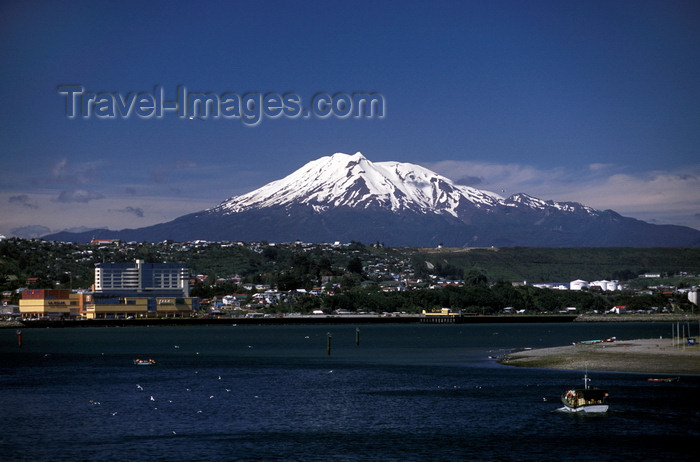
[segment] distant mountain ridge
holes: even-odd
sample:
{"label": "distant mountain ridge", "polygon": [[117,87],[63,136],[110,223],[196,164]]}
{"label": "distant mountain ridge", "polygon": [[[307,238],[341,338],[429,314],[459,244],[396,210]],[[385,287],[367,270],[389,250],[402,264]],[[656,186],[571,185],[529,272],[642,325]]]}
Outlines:
{"label": "distant mountain ridge", "polygon": [[546,246],[550,247],[661,246],[700,246],[700,231],[687,227],[671,225],[655,225],[622,216],[611,210],[600,211],[575,202],[560,202],[539,199],[520,192],[505,198],[495,193],[453,183],[450,179],[415,164],[396,162],[372,162],[359,153],[353,155],[337,153],[310,162],[289,175],[248,193],[230,198],[213,208],[180,217],[169,222],[142,228],[117,231],[97,230],[81,233],[58,233],[43,237],[50,240],[85,242],[95,238],[117,238],[129,241],[194,240],[216,240],[290,242],[299,240],[306,242],[378,242],[392,246]]}

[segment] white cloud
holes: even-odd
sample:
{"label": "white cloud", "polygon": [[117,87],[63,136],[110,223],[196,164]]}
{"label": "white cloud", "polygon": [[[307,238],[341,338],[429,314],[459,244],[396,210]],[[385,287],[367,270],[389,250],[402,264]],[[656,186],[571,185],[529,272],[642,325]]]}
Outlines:
{"label": "white cloud", "polygon": [[102,194],[96,191],[88,190],[65,190],[61,191],[56,199],[59,202],[74,202],[85,203],[90,201],[105,198]]}
{"label": "white cloud", "polygon": [[98,175],[98,166],[96,162],[85,162],[74,165],[69,163],[67,159],[64,157],[55,161],[52,166],[48,169],[49,175],[38,176],[31,179],[33,184],[45,186],[48,185],[63,185],[67,184],[74,185],[85,185],[94,181]]}
{"label": "white cloud", "polygon": [[[552,182],[562,182],[566,175],[563,169],[556,168],[548,170],[541,170],[529,165],[515,164],[502,164],[467,161],[441,161],[433,163],[426,163],[424,166],[451,179],[455,182],[501,193],[508,195],[521,192],[530,193],[533,186],[543,186]],[[469,180],[479,179],[478,184],[467,184],[471,181],[463,182],[465,178]]]}
{"label": "white cloud", "polygon": [[19,195],[15,195],[8,198],[8,203],[20,204],[25,207],[34,209],[38,208],[38,205],[30,200],[28,195],[24,194]]}

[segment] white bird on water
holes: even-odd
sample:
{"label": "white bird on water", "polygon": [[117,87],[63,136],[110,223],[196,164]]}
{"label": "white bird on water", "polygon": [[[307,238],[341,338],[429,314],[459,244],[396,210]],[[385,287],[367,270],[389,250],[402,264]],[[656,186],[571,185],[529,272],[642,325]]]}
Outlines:
{"label": "white bird on water", "polygon": [[151,394],[150,399],[151,401],[155,401],[155,399]]}

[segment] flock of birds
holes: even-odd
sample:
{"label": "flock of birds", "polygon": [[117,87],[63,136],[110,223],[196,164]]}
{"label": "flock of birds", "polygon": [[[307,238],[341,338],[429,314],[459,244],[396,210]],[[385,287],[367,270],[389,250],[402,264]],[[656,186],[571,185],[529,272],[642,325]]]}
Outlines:
{"label": "flock of birds", "polygon": [[[174,403],[174,398],[176,406],[178,400],[177,393],[170,394],[169,399],[158,397],[158,393],[154,393],[153,387],[145,386],[138,383],[134,385],[137,393],[143,393],[147,396],[146,401],[153,410],[158,410],[159,406],[170,405]],[[209,393],[199,397],[193,397],[186,400],[179,399],[179,401],[189,403],[202,404],[202,400],[215,400],[215,394],[211,394],[211,382],[207,383],[204,374],[200,374],[198,370],[194,370],[194,375],[198,377],[195,383],[198,387],[208,388]],[[98,400],[90,399],[88,403],[92,406],[102,406],[102,402]],[[224,381],[224,378],[218,374],[209,379],[220,383]],[[230,393],[233,389],[228,385],[227,387],[217,388],[224,393]],[[195,414],[201,414],[205,411],[200,406],[192,409]],[[188,386],[183,390],[187,393],[192,392],[194,387]],[[144,406],[144,402],[138,399],[133,401],[139,406]],[[108,413],[113,416],[119,415],[120,411],[114,410]],[[173,349],[180,349],[180,345],[173,345]],[[151,368],[143,369],[139,368],[139,371],[147,371]],[[200,352],[194,352],[194,356],[198,356]],[[248,349],[252,349],[253,345],[248,345]],[[173,430],[171,434],[177,434]],[[257,395],[253,398],[260,398]],[[147,388],[151,388],[147,392]]]}

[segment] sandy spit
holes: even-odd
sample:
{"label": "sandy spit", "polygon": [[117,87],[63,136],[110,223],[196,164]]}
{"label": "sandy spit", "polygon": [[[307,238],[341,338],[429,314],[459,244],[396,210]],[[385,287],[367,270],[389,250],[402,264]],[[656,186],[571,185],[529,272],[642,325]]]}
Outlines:
{"label": "sandy spit", "polygon": [[583,344],[579,343],[567,346],[519,351],[505,355],[499,362],[504,365],[558,369],[577,370],[632,372],[656,374],[665,374],[700,375],[700,345],[689,346],[670,339],[638,339],[632,340],[615,341],[610,343]]}

